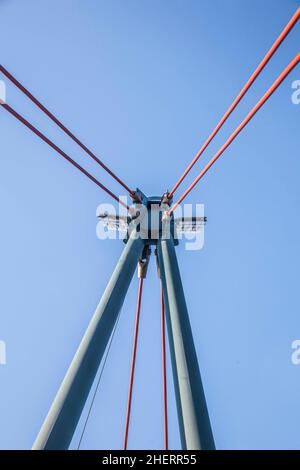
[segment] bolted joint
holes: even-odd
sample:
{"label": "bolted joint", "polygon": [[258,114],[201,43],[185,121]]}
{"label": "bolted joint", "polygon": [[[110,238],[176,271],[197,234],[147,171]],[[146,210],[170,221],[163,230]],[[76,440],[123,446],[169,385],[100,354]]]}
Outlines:
{"label": "bolted joint", "polygon": [[147,199],[143,192],[138,188],[137,189],[131,192],[131,197],[134,204],[145,204]]}
{"label": "bolted joint", "polygon": [[167,190],[163,195],[161,200],[161,204],[171,206],[171,205],[173,201],[173,196],[171,196],[169,195],[169,191]]}

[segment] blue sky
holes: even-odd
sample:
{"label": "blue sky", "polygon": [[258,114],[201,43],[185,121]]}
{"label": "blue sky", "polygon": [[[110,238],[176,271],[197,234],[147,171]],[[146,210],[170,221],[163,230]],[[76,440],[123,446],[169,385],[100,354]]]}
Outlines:
{"label": "blue sky", "polygon": [[[52,0],[0,0],[0,28],[1,62],[133,188],[139,186],[147,195],[160,194],[172,186],[299,5],[299,1],[285,0],[164,0],[140,1]],[[181,244],[177,249],[216,444],[218,449],[299,449],[300,391],[300,366],[291,365],[291,343],[300,337],[298,281],[300,256],[299,235],[299,136],[300,106],[291,104],[292,82],[300,78],[299,66],[187,199],[187,203],[204,203],[207,220],[204,250],[188,253]],[[1,227],[0,302],[0,337],[7,345],[7,366],[0,366],[1,402],[0,448],[30,448],[123,247],[121,241],[97,240],[95,208],[108,197],[6,113],[0,110],[1,163],[0,180]],[[163,444],[160,349],[159,286],[153,258],[144,291],[129,448],[161,448]],[[135,278],[126,300],[105,373],[82,444],[82,448],[120,448],[123,434],[137,287]],[[298,24],[186,181],[184,187],[211,156],[299,50],[300,28]],[[7,101],[118,193],[119,187],[58,130],[13,87],[7,83]],[[179,438],[169,366],[170,447],[179,448]],[[77,447],[79,428],[71,446]]]}

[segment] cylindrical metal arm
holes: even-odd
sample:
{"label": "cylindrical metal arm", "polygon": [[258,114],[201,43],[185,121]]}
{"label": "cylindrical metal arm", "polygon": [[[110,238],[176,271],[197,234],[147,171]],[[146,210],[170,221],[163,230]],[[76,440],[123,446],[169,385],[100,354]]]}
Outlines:
{"label": "cylindrical metal arm", "polygon": [[182,449],[195,450],[199,449],[210,450],[215,449],[214,440],[211,427],[202,382],[190,323],[182,284],[174,246],[173,239],[169,238],[158,241],[158,254],[161,277],[164,292],[165,310],[167,323],[174,382]]}
{"label": "cylindrical metal arm", "polygon": [[102,297],[63,381],[47,416],[33,446],[34,450],[68,449],[85,403],[117,318],[121,308],[144,245],[143,239],[136,237],[135,229],[131,235]]}

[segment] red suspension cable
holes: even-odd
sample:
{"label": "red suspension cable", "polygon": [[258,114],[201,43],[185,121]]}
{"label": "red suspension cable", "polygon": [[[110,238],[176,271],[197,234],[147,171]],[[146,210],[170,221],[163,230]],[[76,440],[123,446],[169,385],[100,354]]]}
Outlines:
{"label": "red suspension cable", "polygon": [[167,397],[167,382],[166,359],[166,346],[165,323],[165,319],[164,298],[162,284],[161,285],[161,321],[162,343],[162,371],[163,393],[163,402],[164,424],[164,449],[168,451],[168,418]]}
{"label": "red suspension cable", "polygon": [[128,398],[126,414],[125,427],[123,443],[123,449],[127,450],[128,437],[130,420],[132,399],[133,388],[136,358],[139,329],[140,315],[142,295],[143,285],[143,276],[139,280],[139,284],[137,305],[135,325],[134,334],[133,348],[131,365],[129,385]]}
{"label": "red suspension cable", "polygon": [[185,198],[216,161],[230,145],[244,128],[251,120],[259,110],[266,102],[276,90],[285,79],[297,65],[300,61],[300,52],[290,63],[256,105],[250,112],[221,148],[203,169],[197,177],[169,211],[168,214],[171,215],[171,214]]}
{"label": "red suspension cable", "polygon": [[300,17],[300,6],[298,9],[266,55],[252,75],[247,82],[239,94],[224,115],[216,127],[204,143],[194,158],[170,192],[169,195],[170,199],[172,197],[179,186],[195,164],[203,153],[237,106],[241,100],[245,95],[270,60],[281,44],[296,24]]}
{"label": "red suspension cable", "polygon": [[43,112],[58,126],[78,145],[95,161],[111,176],[131,195],[133,195],[133,191],[118,177],[90,150],[65,126],[38,100],[34,96],[14,77],[0,64],[0,71],[20,90]]}
{"label": "red suspension cable", "polygon": [[114,194],[93,176],[74,160],[63,151],[55,144],[43,134],[23,117],[7,104],[0,102],[1,106],[29,129],[36,135],[46,143],[59,154],[80,171],[98,186],[118,202],[129,210],[129,207],[124,203]]}

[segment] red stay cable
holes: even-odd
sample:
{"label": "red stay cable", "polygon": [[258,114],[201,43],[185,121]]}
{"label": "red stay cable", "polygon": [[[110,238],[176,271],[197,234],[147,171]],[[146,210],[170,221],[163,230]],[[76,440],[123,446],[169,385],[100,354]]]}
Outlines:
{"label": "red stay cable", "polygon": [[141,303],[142,298],[143,282],[143,276],[139,280],[139,284],[137,305],[135,325],[134,334],[133,348],[131,365],[129,385],[128,398],[126,414],[125,427],[124,437],[123,442],[123,449],[127,450],[128,437],[130,420],[132,399],[133,387],[135,369],[138,338],[140,317]]}
{"label": "red stay cable", "polygon": [[168,212],[168,215],[171,215],[183,200],[191,191],[199,181],[206,173],[216,161],[224,152],[230,145],[244,128],[271,96],[285,79],[298,64],[300,61],[300,52],[290,63],[256,105],[249,113],[246,117],[225,143],[215,155],[202,170],[197,177],[183,194]]}
{"label": "red stay cable", "polygon": [[58,153],[86,176],[98,186],[118,202],[129,210],[129,207],[124,203],[114,194],[93,176],[74,160],[63,151],[55,144],[43,134],[28,121],[7,104],[0,102],[0,105],[12,115],[29,129]]}
{"label": "red stay cable", "polygon": [[172,197],[179,186],[195,164],[203,153],[224,124],[255,81],[274,54],[300,18],[300,6],[298,9],[268,52],[257,68],[251,76],[239,94],[224,115],[214,130],[207,139],[202,146],[179,180],[177,182],[169,194],[169,198]]}
{"label": "red stay cable", "polygon": [[133,195],[133,191],[118,177],[90,150],[65,126],[38,100],[14,77],[0,64],[0,71],[19,89],[40,109],[58,126],[78,145],[95,161],[111,176],[131,195]]}
{"label": "red stay cable", "polygon": [[167,400],[167,382],[166,359],[166,346],[165,323],[165,317],[164,300],[163,289],[161,284],[161,321],[162,343],[162,371],[163,393],[163,401],[164,423],[164,449],[168,451],[168,421]]}

